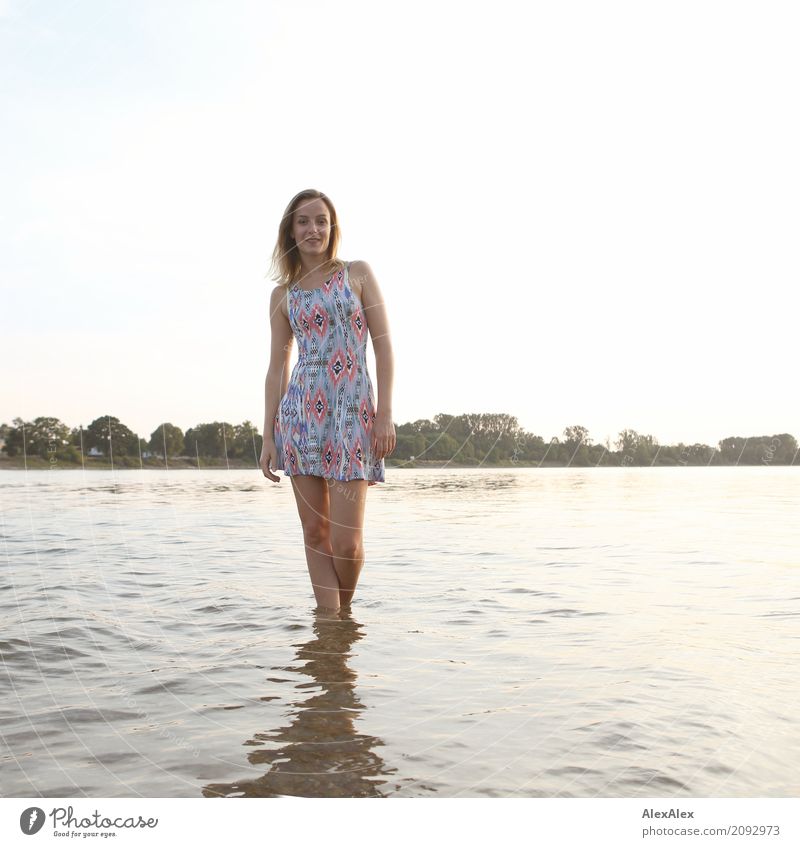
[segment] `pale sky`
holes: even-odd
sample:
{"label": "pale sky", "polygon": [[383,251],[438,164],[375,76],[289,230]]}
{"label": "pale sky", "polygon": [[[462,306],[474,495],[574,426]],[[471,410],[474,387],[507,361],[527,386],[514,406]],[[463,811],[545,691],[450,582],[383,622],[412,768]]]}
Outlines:
{"label": "pale sky", "polygon": [[[386,297],[395,355],[394,420],[399,423],[444,413],[505,412],[547,439],[578,423],[598,442],[630,427],[666,443],[788,432],[800,438],[800,402],[796,388],[800,210],[799,11],[793,3],[672,2],[403,2],[160,2],[6,0],[0,3],[0,243],[2,387],[0,421],[53,415],[73,427],[111,413],[145,438],[165,420],[186,428],[214,420],[264,422],[263,385],[269,356],[269,263],[282,210],[297,191],[313,186],[332,197],[342,228],[341,258],[368,260]],[[379,395],[372,348],[369,372]]]}

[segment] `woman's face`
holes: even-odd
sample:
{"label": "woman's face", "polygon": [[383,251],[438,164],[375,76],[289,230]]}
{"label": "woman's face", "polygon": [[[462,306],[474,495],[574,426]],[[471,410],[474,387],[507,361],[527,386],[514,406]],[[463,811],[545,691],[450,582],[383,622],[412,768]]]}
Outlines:
{"label": "woman's face", "polygon": [[299,251],[313,261],[317,257],[323,257],[328,247],[330,239],[330,217],[326,204],[320,199],[313,199],[302,204],[294,211],[292,232]]}

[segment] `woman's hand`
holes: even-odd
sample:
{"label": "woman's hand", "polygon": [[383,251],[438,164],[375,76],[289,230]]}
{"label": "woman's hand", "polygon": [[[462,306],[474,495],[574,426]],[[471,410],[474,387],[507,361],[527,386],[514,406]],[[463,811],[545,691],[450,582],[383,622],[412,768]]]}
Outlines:
{"label": "woman's hand", "polygon": [[396,446],[396,439],[395,428],[391,420],[391,415],[382,415],[379,411],[374,420],[371,441],[373,458],[376,463],[393,452]]}
{"label": "woman's hand", "polygon": [[264,439],[259,463],[265,477],[274,482],[280,482],[280,477],[272,472],[272,468],[277,464],[277,448],[273,439]]}

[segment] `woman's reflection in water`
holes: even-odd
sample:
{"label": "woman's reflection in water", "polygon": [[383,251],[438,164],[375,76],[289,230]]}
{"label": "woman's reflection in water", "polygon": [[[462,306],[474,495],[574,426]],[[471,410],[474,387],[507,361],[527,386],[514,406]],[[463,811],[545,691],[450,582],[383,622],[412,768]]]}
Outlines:
{"label": "woman's reflection in water", "polygon": [[292,703],[293,711],[289,724],[270,732],[259,733],[245,744],[255,746],[247,757],[252,766],[268,765],[269,769],[263,776],[230,784],[209,784],[202,789],[203,796],[275,797],[285,795],[309,797],[345,797],[388,796],[400,788],[395,784],[388,786],[382,777],[396,772],[395,768],[388,768],[375,750],[384,744],[379,738],[357,732],[353,722],[363,707],[356,693],[356,675],[346,664],[352,645],[363,637],[349,607],[343,607],[339,612],[316,609],[313,627],[316,636],[297,650],[297,666],[274,669],[308,675],[314,681],[297,684],[296,689],[315,689],[319,692],[309,698]]}

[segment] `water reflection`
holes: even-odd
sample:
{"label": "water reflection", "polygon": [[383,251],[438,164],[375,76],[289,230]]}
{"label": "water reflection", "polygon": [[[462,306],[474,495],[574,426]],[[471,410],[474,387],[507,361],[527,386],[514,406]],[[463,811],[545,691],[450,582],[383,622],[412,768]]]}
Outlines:
{"label": "water reflection", "polygon": [[360,701],[356,687],[357,675],[347,664],[352,646],[364,637],[363,626],[353,618],[351,610],[343,609],[339,614],[316,611],[314,622],[314,638],[298,646],[296,663],[289,667],[273,667],[277,671],[308,676],[313,681],[296,684],[295,690],[314,689],[317,693],[307,699],[293,701],[288,704],[291,709],[288,724],[271,731],[259,732],[243,745],[255,747],[247,756],[252,767],[269,767],[263,776],[230,784],[210,783],[202,789],[203,796],[275,797],[285,795],[309,797],[378,797],[396,793],[398,786],[395,781],[389,788],[384,777],[396,772],[396,768],[389,768],[376,750],[384,745],[382,739],[358,732],[354,721],[365,707]]}
{"label": "water reflection", "polygon": [[477,490],[483,493],[489,491],[494,492],[518,489],[520,485],[519,481],[510,475],[492,475],[491,469],[480,473],[464,473],[459,477],[438,476],[431,479],[421,477],[413,479],[413,488],[409,485],[409,491],[420,499],[423,494],[427,497],[431,492],[452,493],[463,493],[473,496]]}

